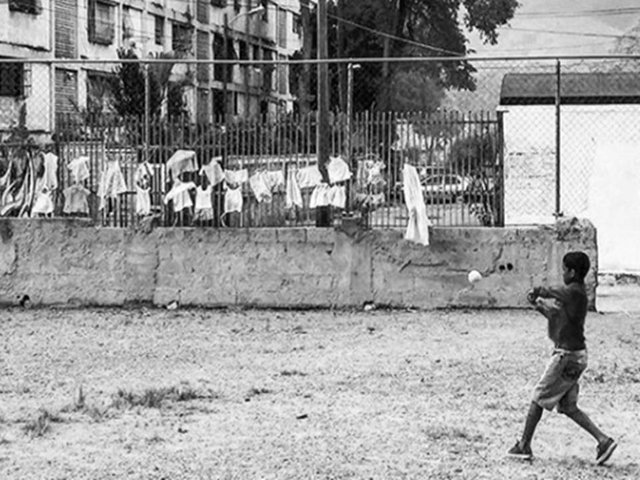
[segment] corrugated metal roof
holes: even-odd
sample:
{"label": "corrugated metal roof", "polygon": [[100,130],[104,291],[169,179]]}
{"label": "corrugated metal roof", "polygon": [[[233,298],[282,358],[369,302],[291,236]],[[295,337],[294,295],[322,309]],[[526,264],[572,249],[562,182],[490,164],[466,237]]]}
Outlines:
{"label": "corrugated metal roof", "polygon": [[[640,73],[567,73],[561,74],[561,95],[562,103],[587,104],[622,103],[640,103]],[[553,104],[555,100],[557,80],[555,73],[537,73],[529,74],[516,73],[512,74],[506,74],[503,78],[500,96],[500,105],[519,104]]]}

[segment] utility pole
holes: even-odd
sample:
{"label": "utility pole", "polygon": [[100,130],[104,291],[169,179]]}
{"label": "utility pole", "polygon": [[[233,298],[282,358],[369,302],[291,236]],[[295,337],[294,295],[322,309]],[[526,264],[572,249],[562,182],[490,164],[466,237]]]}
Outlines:
{"label": "utility pole", "polygon": [[[318,110],[317,133],[316,137],[317,147],[318,167],[324,183],[329,184],[329,179],[327,167],[329,162],[329,86],[328,65],[325,61],[328,57],[327,20],[327,7],[326,0],[318,0],[317,28],[318,90]],[[330,212],[330,206],[316,208],[316,227],[326,227],[331,225]]]}

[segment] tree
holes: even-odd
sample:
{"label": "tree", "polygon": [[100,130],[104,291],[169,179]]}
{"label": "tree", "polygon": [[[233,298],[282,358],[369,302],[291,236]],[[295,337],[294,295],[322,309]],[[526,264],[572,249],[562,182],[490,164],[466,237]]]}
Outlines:
{"label": "tree", "polygon": [[[115,70],[115,76],[113,82],[113,104],[114,108],[118,114],[124,117],[132,116],[141,117],[145,115],[145,77],[142,63],[132,62],[130,63],[121,63]],[[157,76],[152,74],[149,68],[149,89],[148,94],[149,108],[149,112],[152,116],[157,115],[160,111],[163,99],[161,87],[159,82]],[[119,59],[125,59],[130,60],[138,58],[135,52],[132,48],[126,49],[122,48],[117,51]]]}
{"label": "tree", "polygon": [[[330,58],[354,58],[375,57],[379,58],[464,56],[473,52],[467,48],[467,41],[463,28],[470,31],[477,30],[485,42],[496,44],[498,36],[497,28],[507,23],[513,16],[518,5],[517,0],[361,0],[355,1],[335,0],[329,4],[329,30]],[[473,77],[475,70],[468,60],[455,60],[412,63],[398,63],[384,62],[364,64],[354,75],[354,110],[372,109],[387,110],[391,108],[393,78],[401,71],[415,79],[421,76],[433,80],[439,89],[450,88],[472,90],[476,87]],[[339,92],[339,70],[347,65],[333,65],[332,92]],[[315,12],[313,12],[308,31],[303,34],[316,38]],[[338,38],[348,38],[348,42],[338,42]]]}

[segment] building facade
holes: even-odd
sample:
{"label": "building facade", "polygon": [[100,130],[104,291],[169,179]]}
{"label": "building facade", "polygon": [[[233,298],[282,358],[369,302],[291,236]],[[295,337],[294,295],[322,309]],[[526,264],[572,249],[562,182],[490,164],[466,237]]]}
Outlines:
{"label": "building facade", "polygon": [[[32,131],[52,132],[57,114],[104,111],[109,109],[109,80],[114,74],[119,50],[132,50],[140,59],[170,56],[177,59],[169,75],[169,83],[180,83],[185,107],[193,121],[212,121],[224,111],[233,116],[246,118],[291,109],[294,101],[289,88],[289,68],[283,64],[234,64],[227,67],[207,63],[193,64],[183,60],[229,60],[256,61],[285,60],[303,44],[298,19],[299,4],[277,0],[11,0],[0,4],[0,58],[19,60],[11,63],[0,63],[0,131],[7,131],[18,122],[21,112],[27,128]],[[51,59],[71,59],[71,63],[46,63]],[[26,59],[44,62],[19,62]]]}

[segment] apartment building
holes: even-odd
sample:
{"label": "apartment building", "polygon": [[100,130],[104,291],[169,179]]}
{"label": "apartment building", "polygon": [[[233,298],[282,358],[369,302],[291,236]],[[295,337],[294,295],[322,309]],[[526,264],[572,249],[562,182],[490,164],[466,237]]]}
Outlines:
{"label": "apartment building", "polygon": [[[56,114],[79,112],[109,106],[108,78],[113,75],[119,48],[133,49],[139,58],[153,58],[171,52],[180,59],[285,60],[303,44],[298,20],[299,0],[8,0],[0,3],[0,58],[17,59],[16,63],[0,63],[0,131],[6,131],[16,123],[21,106],[26,114],[27,127],[33,131],[52,132]],[[184,100],[193,119],[206,122],[222,112],[227,99],[226,111],[233,116],[246,117],[292,109],[293,98],[289,90],[287,65],[232,65],[226,70],[219,65],[191,64],[178,61],[171,71],[170,81],[183,81]],[[49,59],[69,59],[75,62],[50,64]],[[77,63],[78,60],[104,60],[105,63]],[[24,59],[42,60],[42,63],[19,62]]]}

